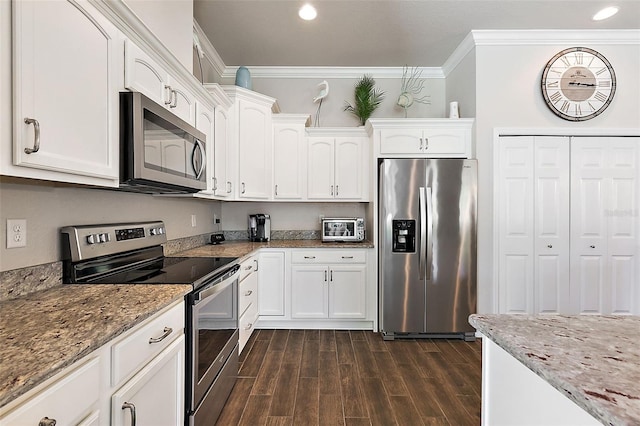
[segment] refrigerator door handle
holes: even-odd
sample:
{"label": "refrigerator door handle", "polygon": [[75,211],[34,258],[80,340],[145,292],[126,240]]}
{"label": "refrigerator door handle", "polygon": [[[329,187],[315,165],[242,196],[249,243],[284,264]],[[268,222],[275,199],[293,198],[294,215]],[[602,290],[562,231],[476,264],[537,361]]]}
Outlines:
{"label": "refrigerator door handle", "polygon": [[425,188],[420,186],[419,191],[419,206],[420,234],[419,269],[419,280],[425,280],[426,259],[425,254],[426,254],[427,230],[427,208],[425,202],[426,195],[425,194]]}
{"label": "refrigerator door handle", "polygon": [[427,221],[427,256],[426,262],[427,266],[426,271],[426,279],[431,281],[431,272],[433,268],[433,241],[432,237],[433,231],[433,213],[432,194],[432,190],[430,187],[426,187]]}

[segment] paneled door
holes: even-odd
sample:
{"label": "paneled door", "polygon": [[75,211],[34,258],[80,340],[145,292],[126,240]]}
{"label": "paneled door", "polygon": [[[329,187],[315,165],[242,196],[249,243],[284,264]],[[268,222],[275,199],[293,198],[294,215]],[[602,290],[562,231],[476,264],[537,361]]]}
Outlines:
{"label": "paneled door", "polygon": [[582,314],[638,314],[640,307],[640,283],[639,240],[638,229],[640,225],[638,176],[640,152],[640,138],[606,137],[583,137],[572,140],[571,169],[572,192],[571,197],[571,287],[573,311]]}

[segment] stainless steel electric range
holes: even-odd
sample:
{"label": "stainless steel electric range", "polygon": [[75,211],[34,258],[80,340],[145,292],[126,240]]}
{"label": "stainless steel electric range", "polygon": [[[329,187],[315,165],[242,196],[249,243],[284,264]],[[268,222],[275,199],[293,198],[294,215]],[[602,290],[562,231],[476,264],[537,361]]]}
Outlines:
{"label": "stainless steel electric range", "polygon": [[238,282],[239,266],[236,258],[228,257],[200,258],[178,257],[165,257],[162,244],[167,242],[165,224],[160,221],[150,222],[72,226],[61,228],[64,276],[64,283],[109,284],[192,284],[193,290],[185,297],[186,305],[185,321],[186,351],[186,364],[185,421],[187,425],[206,425],[214,424],[235,383],[238,372]]}

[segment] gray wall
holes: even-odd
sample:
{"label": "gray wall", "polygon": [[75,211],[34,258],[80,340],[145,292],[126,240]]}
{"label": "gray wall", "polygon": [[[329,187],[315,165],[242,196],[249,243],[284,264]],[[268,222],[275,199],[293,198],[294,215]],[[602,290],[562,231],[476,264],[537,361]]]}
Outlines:
{"label": "gray wall", "polygon": [[[221,217],[221,203],[217,201],[199,200],[187,198],[163,197],[73,186],[69,185],[6,177],[0,178],[0,222],[2,229],[0,251],[0,271],[4,271],[61,260],[59,242],[59,227],[73,225],[150,220],[163,220],[167,228],[167,239],[173,239],[202,234],[218,230],[213,221],[214,213]],[[6,219],[27,219],[27,246],[23,248],[6,249]],[[196,214],[196,227],[191,226],[191,214]]]}

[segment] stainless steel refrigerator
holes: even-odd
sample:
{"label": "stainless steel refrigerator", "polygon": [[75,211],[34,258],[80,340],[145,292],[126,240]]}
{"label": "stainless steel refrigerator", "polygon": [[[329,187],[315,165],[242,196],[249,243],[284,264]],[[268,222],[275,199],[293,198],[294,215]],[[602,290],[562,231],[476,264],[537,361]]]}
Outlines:
{"label": "stainless steel refrigerator", "polygon": [[468,324],[468,316],[476,310],[476,267],[477,165],[475,160],[453,159],[385,159],[379,165],[379,274],[380,326],[384,339],[389,340],[400,337],[458,337],[473,341],[474,329]]}

